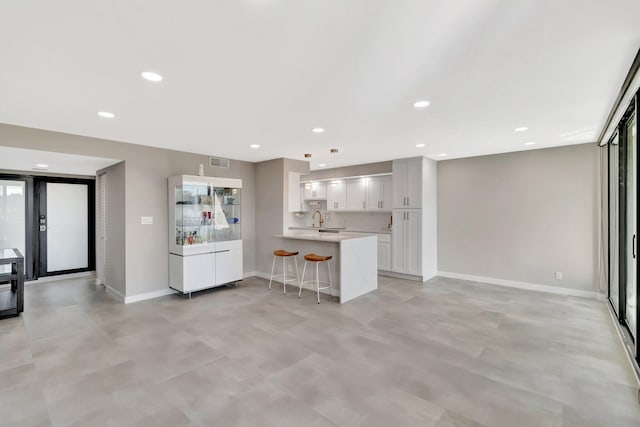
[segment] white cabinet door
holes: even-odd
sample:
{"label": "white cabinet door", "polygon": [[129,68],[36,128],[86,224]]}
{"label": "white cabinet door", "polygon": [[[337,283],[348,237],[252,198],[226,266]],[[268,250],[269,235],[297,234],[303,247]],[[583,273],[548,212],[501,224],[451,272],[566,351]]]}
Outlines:
{"label": "white cabinet door", "polygon": [[378,241],[378,269],[387,271],[391,270],[391,249],[390,242],[382,242]]}
{"label": "white cabinet door", "polygon": [[306,183],[304,186],[304,200],[323,200],[327,198],[327,187],[325,182],[313,182],[311,183]]}
{"label": "white cabinet door", "polygon": [[300,202],[301,197],[300,193],[301,189],[300,182],[300,174],[293,172],[289,172],[288,187],[288,208],[289,212],[294,212],[301,211],[302,209]]}
{"label": "white cabinet door", "polygon": [[406,203],[406,207],[415,208],[421,208],[422,206],[421,196],[422,186],[422,158],[412,159],[406,162],[407,172],[407,182],[405,187],[407,200]]}
{"label": "white cabinet door", "polygon": [[366,202],[367,209],[372,210],[378,210],[382,209],[383,195],[383,177],[368,177],[367,187]]}
{"label": "white cabinet door", "polygon": [[219,285],[236,281],[243,279],[243,258],[242,241],[230,241],[228,242],[220,242],[216,243],[215,260],[215,284]]}
{"label": "white cabinet door", "polygon": [[366,206],[367,179],[365,178],[346,179],[346,208],[354,210],[364,210]]}
{"label": "white cabinet door", "polygon": [[401,209],[406,207],[406,195],[407,175],[407,160],[393,160],[392,165],[392,181],[393,193],[392,198],[393,204],[393,208],[399,208]]}
{"label": "white cabinet door", "polygon": [[385,210],[390,211],[392,207],[392,176],[377,176],[375,177],[370,177],[367,182],[367,209],[372,210]]}
{"label": "white cabinet door", "polygon": [[331,211],[334,210],[344,210],[346,207],[346,184],[344,180],[337,181],[331,182],[327,185],[327,210]]}
{"label": "white cabinet door", "polygon": [[407,212],[405,242],[406,274],[421,275],[422,273],[421,239],[422,229],[421,227],[422,223],[422,210],[411,209],[406,211]]}
{"label": "white cabinet door", "polygon": [[392,263],[393,271],[406,274],[421,275],[421,221],[422,211],[418,209],[393,210],[393,240]]}
{"label": "white cabinet door", "polygon": [[308,211],[307,207],[305,203],[304,196],[305,184],[300,184],[299,199],[299,203],[300,209],[298,209],[302,212],[303,211]]}
{"label": "white cabinet door", "polygon": [[215,259],[214,254],[210,253],[205,254],[191,255],[182,257],[183,267],[183,285],[181,290],[185,293],[210,287],[215,285]]}
{"label": "white cabinet door", "polygon": [[389,211],[392,207],[392,176],[385,176],[381,178],[382,184],[382,198],[381,209]]}
{"label": "white cabinet door", "polygon": [[422,158],[416,158],[414,159],[402,159],[393,161],[393,208],[405,209],[406,208],[421,208],[422,202],[421,198],[422,188]]}

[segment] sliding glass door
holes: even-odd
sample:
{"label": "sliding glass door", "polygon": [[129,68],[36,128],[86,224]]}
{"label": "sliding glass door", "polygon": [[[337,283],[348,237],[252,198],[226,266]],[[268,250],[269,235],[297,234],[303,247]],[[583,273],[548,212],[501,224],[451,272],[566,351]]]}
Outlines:
{"label": "sliding glass door", "polygon": [[[0,179],[0,249],[7,248],[17,248],[23,256],[27,256],[26,247],[26,181]],[[0,274],[8,272],[10,265],[0,266]],[[25,258],[25,267],[28,261]]]}
{"label": "sliding glass door", "polygon": [[637,143],[636,118],[635,113],[626,121],[625,125],[625,137],[626,159],[625,188],[626,192],[625,199],[626,210],[625,239],[626,246],[625,255],[626,262],[625,293],[625,302],[624,319],[634,339],[637,339],[637,295],[638,291],[637,280],[637,173]]}
{"label": "sliding glass door", "polygon": [[619,122],[616,130],[607,147],[608,157],[608,242],[608,259],[609,263],[608,282],[608,294],[609,300],[618,320],[627,332],[630,339],[629,347],[633,349],[636,359],[640,361],[640,337],[638,323],[640,312],[638,305],[638,294],[639,288],[637,268],[638,264],[637,244],[638,188],[638,134],[637,129],[638,107],[638,93],[636,95]]}

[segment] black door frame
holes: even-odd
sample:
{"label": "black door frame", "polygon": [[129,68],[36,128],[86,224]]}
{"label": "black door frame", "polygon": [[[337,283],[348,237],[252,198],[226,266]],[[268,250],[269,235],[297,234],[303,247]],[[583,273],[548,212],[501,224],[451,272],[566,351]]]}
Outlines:
{"label": "black door frame", "polygon": [[[34,248],[38,255],[38,264],[36,267],[36,273],[38,277],[44,277],[90,271],[95,270],[96,261],[95,234],[95,180],[91,179],[70,178],[62,177],[38,176],[34,178],[34,227],[38,233],[35,238],[36,247]],[[47,233],[40,234],[39,227],[39,221],[40,215],[46,213],[46,183],[82,184],[87,185],[88,189],[88,208],[87,212],[88,218],[88,268],[73,269],[51,272],[47,272],[47,252],[46,247]],[[47,219],[47,228],[48,226],[48,217]]]}

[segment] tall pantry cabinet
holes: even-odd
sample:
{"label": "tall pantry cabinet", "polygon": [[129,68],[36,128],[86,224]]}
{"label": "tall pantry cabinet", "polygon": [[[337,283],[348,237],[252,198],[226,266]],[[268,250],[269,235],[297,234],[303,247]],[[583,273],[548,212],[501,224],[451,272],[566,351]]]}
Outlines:
{"label": "tall pantry cabinet", "polygon": [[392,271],[398,273],[410,276],[421,281],[425,281],[437,274],[437,165],[436,161],[422,157],[394,160],[392,164],[393,210],[393,233]]}

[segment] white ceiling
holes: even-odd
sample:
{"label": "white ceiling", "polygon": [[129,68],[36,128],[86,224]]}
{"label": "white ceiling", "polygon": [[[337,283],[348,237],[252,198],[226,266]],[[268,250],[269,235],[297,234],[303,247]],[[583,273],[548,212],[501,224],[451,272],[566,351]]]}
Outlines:
{"label": "white ceiling", "polygon": [[[239,0],[150,1],[136,0],[88,1],[4,1],[0,15],[0,114],[0,122],[253,161],[282,157],[302,159],[305,152],[313,153],[312,169],[320,162],[334,165],[328,154],[330,147],[340,148],[335,165],[364,163],[422,154],[436,158],[443,152],[450,158],[595,141],[640,44],[640,1],[636,0]],[[139,78],[142,70],[155,70],[165,77],[158,85]],[[432,104],[424,110],[413,109],[413,101],[427,98]],[[98,110],[116,113],[114,120],[97,117]],[[327,129],[322,135],[310,132],[313,126]],[[530,131],[515,133],[512,129],[526,125]],[[523,146],[526,141],[537,141],[535,146]],[[248,148],[256,142],[261,149]]]}
{"label": "white ceiling", "polygon": [[[41,172],[64,174],[85,175],[95,175],[97,171],[119,162],[120,160],[66,154],[9,147],[0,146],[0,169],[15,171],[20,171],[36,173]],[[47,168],[38,167],[37,164],[47,165]]]}

